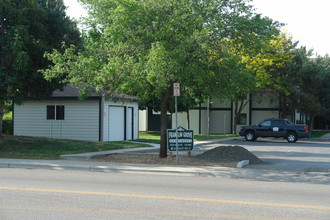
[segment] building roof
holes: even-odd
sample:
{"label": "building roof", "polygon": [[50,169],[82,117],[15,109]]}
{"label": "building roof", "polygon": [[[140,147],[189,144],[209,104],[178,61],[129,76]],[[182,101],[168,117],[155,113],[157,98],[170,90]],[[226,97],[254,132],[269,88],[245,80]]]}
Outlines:
{"label": "building roof", "polygon": [[[71,84],[67,84],[62,88],[64,89],[59,89],[54,91],[51,96],[51,98],[78,98],[80,94],[79,91],[79,89],[72,87]],[[106,99],[123,100],[136,100],[138,99],[134,96],[129,95],[125,94],[117,93],[111,94],[113,93],[111,93],[105,94],[106,98],[105,96]],[[90,92],[88,96],[88,98],[100,98],[103,96],[99,93],[95,92]]]}

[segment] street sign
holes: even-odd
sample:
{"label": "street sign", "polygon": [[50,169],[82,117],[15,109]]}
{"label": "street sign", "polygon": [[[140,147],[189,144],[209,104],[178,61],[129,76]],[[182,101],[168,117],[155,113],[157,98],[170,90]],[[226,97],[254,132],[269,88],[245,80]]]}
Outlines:
{"label": "street sign", "polygon": [[[193,147],[193,141],[194,139],[193,130],[187,130],[181,126],[179,126],[177,130],[178,138],[177,137],[178,145],[178,151],[192,151]],[[168,150],[169,152],[173,152],[176,151],[176,129],[168,129],[167,132],[167,138]]]}
{"label": "street sign", "polygon": [[173,95],[176,96],[180,96],[180,84],[178,83],[173,83]]}

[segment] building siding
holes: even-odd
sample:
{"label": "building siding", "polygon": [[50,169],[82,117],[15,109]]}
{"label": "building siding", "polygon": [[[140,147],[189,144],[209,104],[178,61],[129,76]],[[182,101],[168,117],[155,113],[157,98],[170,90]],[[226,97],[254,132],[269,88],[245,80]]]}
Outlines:
{"label": "building siding", "polygon": [[210,133],[213,134],[223,134],[230,133],[231,131],[231,111],[225,110],[219,111],[221,110],[210,111]]}
{"label": "building siding", "polygon": [[[235,107],[233,103],[229,100],[218,99],[210,100],[209,112],[209,121],[207,111],[208,108],[206,103],[204,103],[194,109],[189,111],[190,115],[190,126],[195,134],[207,134],[208,124],[209,122],[209,133],[213,134],[232,133],[234,118]],[[246,123],[242,124],[237,123],[236,130],[237,134],[243,125],[244,126],[257,123],[264,119],[269,118],[279,118],[279,106],[278,101],[274,100],[270,95],[266,94],[260,95],[253,95],[251,100],[247,97],[246,102],[247,102],[241,113],[246,115]],[[178,120],[179,126],[187,126],[187,117],[186,113],[178,113]],[[175,114],[172,114],[172,120],[173,130],[175,127]]]}
{"label": "building siding", "polygon": [[[22,105],[15,105],[14,110],[14,134],[16,135],[37,136],[42,137],[57,138],[70,139],[99,141],[99,101],[93,101],[87,100],[85,101],[27,101]],[[46,105],[65,105],[65,116],[64,120],[46,120]]]}

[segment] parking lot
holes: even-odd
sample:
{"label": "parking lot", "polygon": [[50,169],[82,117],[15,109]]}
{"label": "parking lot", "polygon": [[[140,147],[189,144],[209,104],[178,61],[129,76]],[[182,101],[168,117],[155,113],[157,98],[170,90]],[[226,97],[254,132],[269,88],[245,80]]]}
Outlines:
{"label": "parking lot", "polygon": [[314,139],[301,139],[295,143],[288,143],[285,139],[279,138],[259,138],[255,141],[249,142],[240,137],[223,142],[222,142],[199,146],[194,150],[207,150],[219,146],[233,145],[242,146],[269,164],[263,165],[250,165],[242,169],[232,170],[228,175],[228,177],[251,179],[257,180],[272,181],[299,182],[305,182],[321,184],[330,184],[330,140]]}
{"label": "parking lot", "polygon": [[302,139],[295,143],[289,143],[285,140],[281,138],[259,138],[255,141],[251,142],[246,141],[242,138],[238,138],[220,144],[223,145],[236,145],[244,147],[264,161],[271,163],[272,169],[278,169],[302,171],[326,171],[330,172],[330,142],[326,140],[320,140]]}

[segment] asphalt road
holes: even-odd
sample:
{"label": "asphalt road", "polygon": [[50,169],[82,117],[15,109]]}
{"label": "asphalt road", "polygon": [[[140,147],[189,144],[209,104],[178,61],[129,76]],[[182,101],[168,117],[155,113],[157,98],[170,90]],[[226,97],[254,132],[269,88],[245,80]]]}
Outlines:
{"label": "asphalt road", "polygon": [[154,175],[76,171],[64,170],[60,171],[52,170],[9,169],[3,168],[0,173],[0,220],[7,220],[23,219],[27,220],[62,219],[78,220],[85,219],[210,219],[291,219],[330,219],[330,186],[325,184],[296,183],[255,181],[217,177]]}

